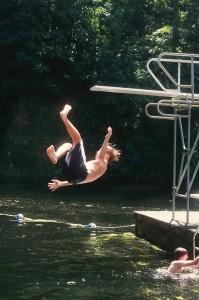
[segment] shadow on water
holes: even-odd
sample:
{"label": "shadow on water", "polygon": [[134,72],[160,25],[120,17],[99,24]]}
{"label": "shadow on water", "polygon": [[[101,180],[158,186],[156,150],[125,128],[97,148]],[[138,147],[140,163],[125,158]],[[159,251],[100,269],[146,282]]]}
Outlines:
{"label": "shadow on water", "polygon": [[[110,186],[101,184],[66,188],[53,193],[49,191],[44,186],[10,185],[0,187],[0,211],[1,227],[0,234],[1,264],[0,283],[1,295],[0,299],[49,299],[148,299],[199,299],[198,284],[199,276],[184,278],[172,278],[156,270],[167,267],[171,258],[163,251],[143,240],[137,238],[134,234],[133,210],[170,210],[171,205],[169,193],[153,187],[138,187],[124,185]],[[18,223],[15,217],[18,213],[22,213],[28,219]],[[98,227],[89,231],[87,225],[94,222]]]}

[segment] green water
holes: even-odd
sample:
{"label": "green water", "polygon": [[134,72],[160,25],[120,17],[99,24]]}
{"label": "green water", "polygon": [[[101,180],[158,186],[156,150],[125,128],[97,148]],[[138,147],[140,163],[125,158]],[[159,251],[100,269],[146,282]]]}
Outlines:
{"label": "green water", "polygon": [[[4,300],[15,299],[39,299],[43,300],[60,299],[138,299],[142,300],[149,299],[157,300],[180,299],[199,299],[199,275],[170,277],[164,270],[170,262],[171,258],[163,251],[143,240],[137,238],[134,234],[134,227],[133,210],[158,210],[171,209],[171,203],[169,199],[169,193],[151,188],[123,186],[92,185],[85,187],[69,187],[53,193],[49,192],[44,186],[9,185],[0,187],[0,219],[1,223],[0,234],[0,261],[1,265],[0,280],[0,299]],[[17,222],[15,216],[20,212],[29,220],[21,223]],[[87,226],[91,222],[97,225],[96,230],[89,230]],[[192,205],[192,209],[198,210],[197,203]],[[184,203],[178,204],[184,208]]]}

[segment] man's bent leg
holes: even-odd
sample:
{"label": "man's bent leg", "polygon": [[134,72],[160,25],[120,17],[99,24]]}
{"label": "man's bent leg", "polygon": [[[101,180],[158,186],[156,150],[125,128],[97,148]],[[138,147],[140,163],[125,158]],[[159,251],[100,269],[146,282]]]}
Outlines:
{"label": "man's bent leg", "polygon": [[68,133],[71,137],[73,141],[73,147],[78,143],[81,141],[81,136],[79,132],[74,126],[68,119],[68,114],[72,108],[70,105],[65,105],[63,110],[60,113],[61,120],[62,120],[65,126]]}
{"label": "man's bent leg", "polygon": [[63,156],[70,148],[71,150],[72,144],[70,143],[66,143],[62,145],[57,149],[57,150],[56,152],[53,145],[52,145],[47,148],[47,155],[53,164],[56,164],[59,158]]}
{"label": "man's bent leg", "polygon": [[61,157],[66,154],[66,152],[72,148],[72,144],[70,143],[65,143],[59,147],[55,153],[56,153],[57,160]]}

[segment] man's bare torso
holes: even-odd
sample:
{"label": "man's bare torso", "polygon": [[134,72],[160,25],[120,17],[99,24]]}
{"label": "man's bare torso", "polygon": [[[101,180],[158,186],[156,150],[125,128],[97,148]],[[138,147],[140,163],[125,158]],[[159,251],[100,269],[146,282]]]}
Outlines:
{"label": "man's bare torso", "polygon": [[182,273],[184,268],[184,267],[178,265],[174,262],[173,264],[172,262],[168,270],[168,271],[172,273]]}
{"label": "man's bare torso", "polygon": [[84,182],[91,182],[102,176],[106,171],[107,169],[107,165],[108,165],[106,160],[104,159],[99,159],[95,160],[89,161],[85,163],[88,173],[88,174]]}

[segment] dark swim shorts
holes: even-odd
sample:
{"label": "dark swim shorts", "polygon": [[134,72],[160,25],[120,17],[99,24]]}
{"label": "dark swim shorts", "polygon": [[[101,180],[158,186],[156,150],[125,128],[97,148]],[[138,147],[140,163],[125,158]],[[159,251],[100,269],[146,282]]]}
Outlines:
{"label": "dark swim shorts", "polygon": [[71,149],[67,151],[66,156],[61,157],[59,160],[62,170],[62,180],[66,180],[71,183],[75,184],[85,180],[88,174],[85,164],[86,160],[84,148],[83,143],[83,141],[82,141],[76,145],[74,149],[72,147]]}

